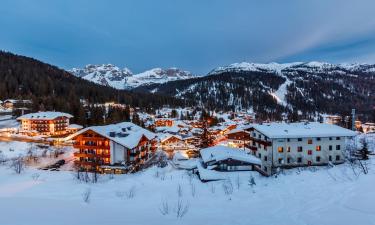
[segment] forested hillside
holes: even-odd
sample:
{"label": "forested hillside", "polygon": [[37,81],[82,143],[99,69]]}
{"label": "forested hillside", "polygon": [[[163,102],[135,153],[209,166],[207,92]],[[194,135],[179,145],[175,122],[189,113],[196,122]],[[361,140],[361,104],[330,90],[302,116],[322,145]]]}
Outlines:
{"label": "forested hillside", "polygon": [[75,120],[81,120],[84,116],[85,110],[79,100],[87,100],[89,104],[102,103],[109,101],[118,101],[121,103],[128,104],[134,107],[140,107],[145,109],[158,108],[164,105],[181,106],[187,102],[170,97],[162,96],[149,93],[135,93],[128,91],[121,91],[108,87],[101,86],[77,77],[61,69],[34,59],[5,52],[0,52],[0,100],[12,98],[19,99],[29,99],[33,101],[33,110],[56,110],[70,113],[75,116]]}

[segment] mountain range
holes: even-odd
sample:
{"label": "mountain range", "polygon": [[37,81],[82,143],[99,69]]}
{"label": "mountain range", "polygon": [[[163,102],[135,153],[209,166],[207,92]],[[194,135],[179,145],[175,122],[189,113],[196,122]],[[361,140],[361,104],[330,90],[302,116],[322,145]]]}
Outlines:
{"label": "mountain range", "polygon": [[166,69],[156,68],[137,74],[133,74],[128,68],[121,69],[118,67],[111,64],[104,64],[102,65],[88,65],[81,69],[73,68],[70,72],[76,76],[80,77],[84,79],[101,85],[112,87],[118,89],[131,89],[139,86],[152,84],[159,83],[165,83],[171,81],[188,79],[196,77],[189,72],[181,70],[177,68],[170,68]]}

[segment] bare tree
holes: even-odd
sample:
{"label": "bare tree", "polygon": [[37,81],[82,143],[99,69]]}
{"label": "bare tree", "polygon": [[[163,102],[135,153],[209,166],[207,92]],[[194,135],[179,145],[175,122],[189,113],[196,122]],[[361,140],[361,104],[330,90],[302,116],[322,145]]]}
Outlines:
{"label": "bare tree", "polygon": [[240,188],[241,182],[240,177],[238,174],[235,181],[235,183],[238,191]]}
{"label": "bare tree", "polygon": [[188,212],[189,208],[189,204],[187,202],[185,203],[179,198],[175,207],[175,210],[177,218],[181,218]]}
{"label": "bare tree", "polygon": [[194,198],[196,194],[196,188],[194,183],[191,183],[190,186],[191,190],[191,194]]}
{"label": "bare tree", "polygon": [[179,198],[181,198],[183,195],[183,190],[181,185],[179,184],[177,187],[177,193]]}
{"label": "bare tree", "polygon": [[20,174],[25,168],[25,163],[23,157],[19,156],[19,157],[14,158],[11,163],[10,166],[17,174]]}
{"label": "bare tree", "polygon": [[137,187],[133,186],[127,191],[126,192],[126,197],[129,199],[131,199],[135,197],[135,194],[136,188]]}
{"label": "bare tree", "polygon": [[230,179],[228,179],[224,181],[222,185],[224,192],[227,195],[231,195],[233,192],[233,185]]}
{"label": "bare tree", "polygon": [[83,200],[85,203],[89,203],[90,202],[91,194],[91,190],[92,189],[88,188],[83,192],[82,196]]}
{"label": "bare tree", "polygon": [[213,195],[216,191],[216,187],[213,182],[210,186],[210,190],[212,194],[213,192]]}
{"label": "bare tree", "polygon": [[163,200],[161,203],[161,207],[160,205],[159,210],[160,211],[162,215],[168,215],[170,210],[169,204],[167,200]]}

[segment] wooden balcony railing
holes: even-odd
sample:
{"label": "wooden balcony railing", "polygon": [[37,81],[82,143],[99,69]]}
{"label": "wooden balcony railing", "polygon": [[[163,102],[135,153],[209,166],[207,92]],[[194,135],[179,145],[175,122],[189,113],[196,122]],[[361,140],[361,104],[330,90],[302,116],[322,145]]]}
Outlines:
{"label": "wooden balcony railing", "polygon": [[108,144],[108,146],[102,145],[88,145],[74,144],[73,146],[74,148],[83,149],[108,149],[109,151],[110,147]]}

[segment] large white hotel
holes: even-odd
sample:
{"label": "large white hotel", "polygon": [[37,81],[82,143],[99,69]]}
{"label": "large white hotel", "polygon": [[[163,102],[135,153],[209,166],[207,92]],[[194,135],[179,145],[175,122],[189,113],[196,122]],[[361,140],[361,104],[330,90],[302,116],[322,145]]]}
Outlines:
{"label": "large white hotel", "polygon": [[262,160],[262,168],[267,174],[271,175],[280,167],[286,168],[300,166],[321,165],[325,165],[329,163],[338,164],[344,162],[344,157],[343,150],[345,150],[345,146],[346,139],[355,136],[356,132],[334,125],[314,122],[312,123],[274,123],[255,125],[248,129],[250,133],[250,140],[249,147],[254,151],[252,152]]}

